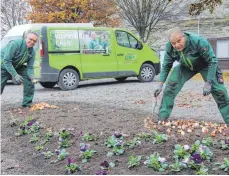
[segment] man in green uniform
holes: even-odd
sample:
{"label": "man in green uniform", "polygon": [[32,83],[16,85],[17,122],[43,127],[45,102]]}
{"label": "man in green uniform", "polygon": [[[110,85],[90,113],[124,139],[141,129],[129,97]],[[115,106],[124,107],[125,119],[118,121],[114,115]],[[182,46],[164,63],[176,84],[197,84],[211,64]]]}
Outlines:
{"label": "man in green uniform", "polygon": [[29,32],[24,39],[13,40],[8,43],[1,51],[1,95],[7,82],[11,77],[19,84],[23,83],[24,88],[23,93],[23,101],[22,105],[23,107],[27,107],[31,106],[34,94],[34,85],[33,83],[34,69],[35,51],[33,47],[36,43],[38,39],[38,35],[36,34],[37,33]]}
{"label": "man in green uniform", "polygon": [[220,76],[220,72],[217,71],[218,63],[217,59],[209,42],[204,38],[202,36],[191,33],[181,31],[180,28],[177,27],[170,30],[168,35],[169,41],[166,45],[166,49],[165,54],[164,61],[160,75],[160,80],[154,93],[154,96],[157,97],[160,93],[171,69],[174,61],[178,61],[180,63],[173,70],[167,81],[164,91],[162,100],[161,105],[158,116],[158,121],[164,121],[168,119],[172,111],[174,104],[174,99],[181,89],[186,81],[187,81],[191,78],[198,73],[200,73],[204,79],[205,83],[203,90],[203,94],[204,96],[212,94],[218,106],[220,112],[226,124],[229,125],[229,96]]}

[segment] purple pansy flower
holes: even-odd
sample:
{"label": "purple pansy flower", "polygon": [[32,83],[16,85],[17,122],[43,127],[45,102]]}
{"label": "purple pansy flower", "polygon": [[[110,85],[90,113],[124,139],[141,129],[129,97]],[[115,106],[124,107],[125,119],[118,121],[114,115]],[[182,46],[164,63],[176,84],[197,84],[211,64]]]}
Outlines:
{"label": "purple pansy flower", "polygon": [[57,150],[56,148],[55,152],[58,156],[60,154],[60,150]]}
{"label": "purple pansy flower", "polygon": [[191,159],[197,164],[199,164],[203,162],[203,159],[199,153],[194,153],[191,155]]}
{"label": "purple pansy flower", "polygon": [[185,145],[183,146],[186,151],[189,151],[190,147],[189,145]]}
{"label": "purple pansy flower", "polygon": [[25,126],[20,126],[21,131],[22,130],[25,130]]}
{"label": "purple pansy flower", "polygon": [[122,144],[122,140],[117,140],[117,144],[116,142],[115,146],[121,146]]}
{"label": "purple pansy flower", "polygon": [[114,135],[117,139],[118,138],[122,137],[122,134],[118,133],[120,132],[115,131]]}
{"label": "purple pansy flower", "polygon": [[84,144],[80,147],[80,151],[84,152],[88,149],[88,145]]}
{"label": "purple pansy flower", "polygon": [[83,132],[81,131],[79,135],[82,136],[83,136]]}
{"label": "purple pansy flower", "polygon": [[34,119],[30,120],[27,124],[27,126],[32,126],[34,122],[37,122],[35,121],[37,120]]}
{"label": "purple pansy flower", "polygon": [[76,161],[70,158],[68,158],[68,165],[70,165],[70,164],[75,162]]}
{"label": "purple pansy flower", "polygon": [[226,139],[225,142],[225,144],[229,144],[229,139]]}
{"label": "purple pansy flower", "polygon": [[106,161],[105,161],[100,164],[100,165],[104,167],[104,168],[108,168],[109,167],[109,163]]}
{"label": "purple pansy flower", "polygon": [[167,160],[165,158],[161,157],[159,157],[158,160],[160,163],[163,163]]}
{"label": "purple pansy flower", "polygon": [[107,175],[107,171],[105,170],[99,170],[101,171],[97,171],[96,174],[97,175]]}

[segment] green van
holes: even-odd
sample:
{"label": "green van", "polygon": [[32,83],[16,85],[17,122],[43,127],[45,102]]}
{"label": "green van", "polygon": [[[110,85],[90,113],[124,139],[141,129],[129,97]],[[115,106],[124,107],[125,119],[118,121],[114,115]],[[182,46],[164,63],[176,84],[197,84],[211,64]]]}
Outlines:
{"label": "green van", "polygon": [[96,27],[89,23],[65,24],[39,24],[35,29],[33,26],[30,30],[37,32],[40,36],[40,41],[37,45],[37,53],[35,67],[35,77],[38,78],[41,85],[46,88],[53,88],[57,83],[62,90],[71,90],[76,89],[80,81],[92,79],[109,78],[114,78],[118,81],[122,82],[129,77],[137,77],[142,82],[151,82],[160,71],[160,62],[159,58],[151,48],[137,39],[134,35],[124,29]]}

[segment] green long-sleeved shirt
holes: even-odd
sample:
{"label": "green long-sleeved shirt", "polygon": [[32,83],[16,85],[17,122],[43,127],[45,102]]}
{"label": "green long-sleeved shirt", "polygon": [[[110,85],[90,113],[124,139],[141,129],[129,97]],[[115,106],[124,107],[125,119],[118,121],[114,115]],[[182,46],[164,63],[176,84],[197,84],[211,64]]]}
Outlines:
{"label": "green long-sleeved shirt", "polygon": [[28,69],[27,73],[29,77],[32,77],[34,74],[34,68],[35,54],[35,50],[32,48],[27,48],[26,41],[23,39],[19,39],[17,40],[13,40],[8,43],[1,51],[1,63],[5,68],[13,77],[17,75],[17,69],[24,64],[27,63],[27,69]]}
{"label": "green long-sleeved shirt", "polygon": [[160,80],[161,82],[165,82],[170,71],[173,65],[173,62],[177,61],[183,66],[188,68],[189,69],[197,72],[204,68],[208,67],[208,71],[207,80],[210,81],[213,79],[216,73],[217,68],[218,64],[218,61],[210,44],[206,39],[199,35],[198,35],[191,33],[185,32],[186,41],[184,50],[180,52],[180,51],[175,50],[169,41],[166,45],[166,48],[163,65],[162,66],[162,70],[160,74]]}

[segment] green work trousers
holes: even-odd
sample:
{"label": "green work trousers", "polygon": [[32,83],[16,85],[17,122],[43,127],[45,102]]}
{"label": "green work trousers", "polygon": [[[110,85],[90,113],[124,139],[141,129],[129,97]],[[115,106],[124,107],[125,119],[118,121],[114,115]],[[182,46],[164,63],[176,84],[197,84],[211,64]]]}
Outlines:
{"label": "green work trousers", "polygon": [[[200,73],[205,81],[207,81],[208,68],[203,69],[198,72],[196,71],[192,71],[185,67],[180,66],[182,65],[177,65],[174,69],[169,77],[164,91],[160,109],[159,114],[160,120],[167,120],[169,117],[172,111],[174,104],[174,100],[176,96],[182,88],[185,82],[192,78],[195,74]],[[211,93],[215,100],[218,106],[218,108],[226,124],[229,125],[229,97],[226,89],[224,85],[225,84],[219,84],[217,80],[216,75],[215,77],[212,81],[212,89]]]}
{"label": "green work trousers", "polygon": [[[27,74],[27,68],[26,66],[22,66],[22,67],[16,70],[18,74],[22,76],[24,80],[23,81],[23,88],[24,86],[23,93],[23,100],[22,105],[23,107],[27,107],[32,105],[32,101],[34,96],[34,89],[35,91],[34,85],[31,80]],[[7,82],[7,80],[11,79],[11,76],[9,72],[5,69],[4,65],[1,65],[1,95]],[[14,93],[13,91],[12,94]]]}

